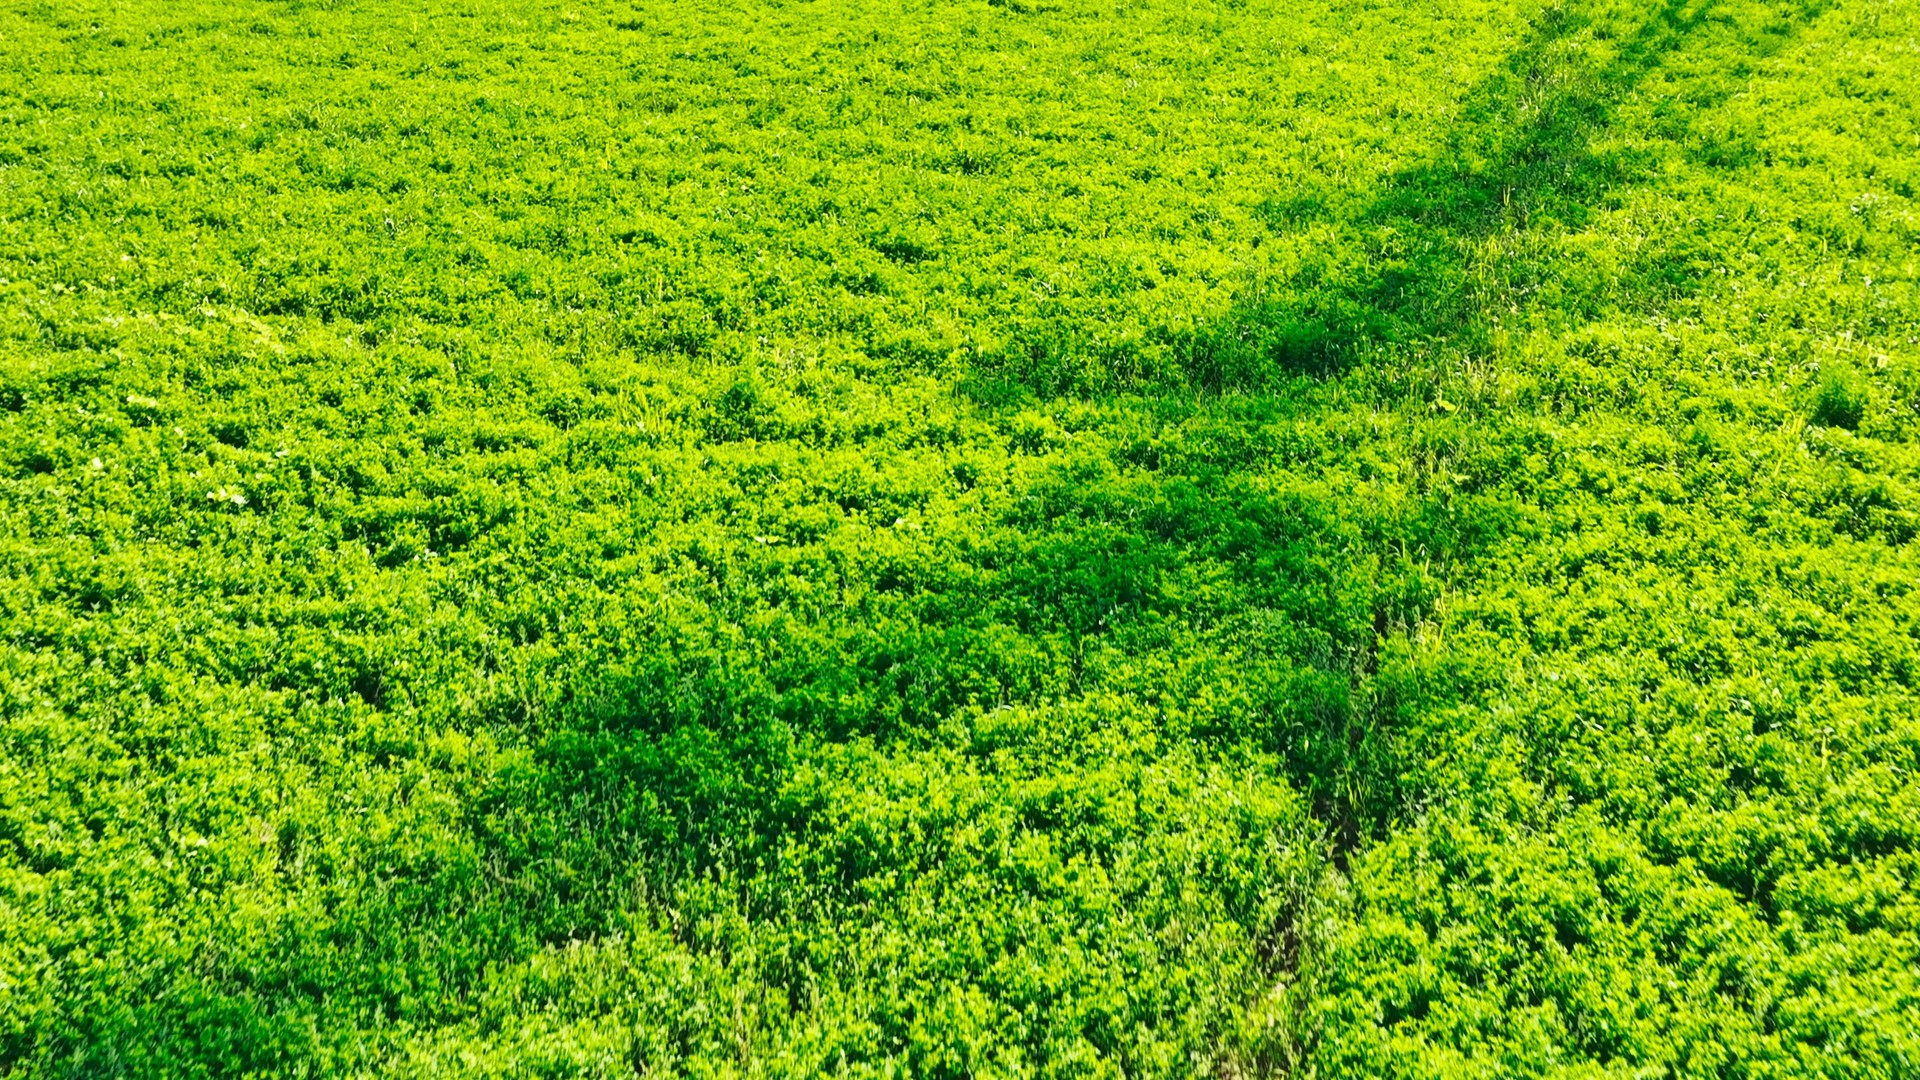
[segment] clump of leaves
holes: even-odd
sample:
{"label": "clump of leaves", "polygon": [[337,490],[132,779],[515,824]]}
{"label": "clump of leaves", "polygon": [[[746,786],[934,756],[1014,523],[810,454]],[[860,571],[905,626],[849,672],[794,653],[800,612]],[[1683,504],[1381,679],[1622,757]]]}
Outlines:
{"label": "clump of leaves", "polygon": [[1867,405],[1867,387],[1865,379],[1856,371],[1849,367],[1837,367],[1828,370],[1822,378],[1814,399],[1811,417],[1814,422],[1826,426],[1855,430],[1863,420]]}

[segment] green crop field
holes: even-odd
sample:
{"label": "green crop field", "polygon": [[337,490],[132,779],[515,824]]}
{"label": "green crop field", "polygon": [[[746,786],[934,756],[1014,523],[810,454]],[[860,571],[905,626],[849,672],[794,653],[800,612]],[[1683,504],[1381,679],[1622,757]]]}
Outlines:
{"label": "green crop field", "polygon": [[1914,0],[440,0],[15,0],[0,6],[0,1075],[11,1077],[1198,1077],[1883,1078],[1920,1077],[1920,13]]}

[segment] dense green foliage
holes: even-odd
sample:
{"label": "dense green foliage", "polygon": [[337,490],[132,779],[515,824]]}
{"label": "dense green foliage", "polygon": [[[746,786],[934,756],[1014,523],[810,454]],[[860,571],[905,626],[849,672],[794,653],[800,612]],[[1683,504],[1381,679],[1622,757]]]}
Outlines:
{"label": "dense green foliage", "polygon": [[1000,0],[928,3],[25,2],[0,14],[0,1073],[23,1076],[1910,1076],[1920,1072],[1920,290],[1920,9],[1902,0],[1465,0],[1445,6]]}

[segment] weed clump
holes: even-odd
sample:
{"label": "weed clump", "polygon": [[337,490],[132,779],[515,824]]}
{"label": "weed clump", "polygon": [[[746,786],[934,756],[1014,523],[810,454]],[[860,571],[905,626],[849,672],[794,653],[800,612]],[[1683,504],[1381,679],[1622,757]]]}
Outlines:
{"label": "weed clump", "polygon": [[1849,367],[1840,367],[1826,370],[1815,393],[1811,413],[1812,421],[1823,426],[1856,430],[1864,419],[1868,405],[1868,388],[1866,380],[1856,371]]}

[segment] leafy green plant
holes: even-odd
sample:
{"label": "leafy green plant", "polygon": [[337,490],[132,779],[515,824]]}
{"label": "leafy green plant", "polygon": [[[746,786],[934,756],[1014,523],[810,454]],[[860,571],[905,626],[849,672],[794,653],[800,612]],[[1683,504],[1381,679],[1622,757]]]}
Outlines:
{"label": "leafy green plant", "polygon": [[1866,385],[1858,373],[1846,368],[1827,371],[1821,379],[1814,397],[1811,416],[1814,422],[1822,425],[1853,430],[1859,428],[1868,406]]}

